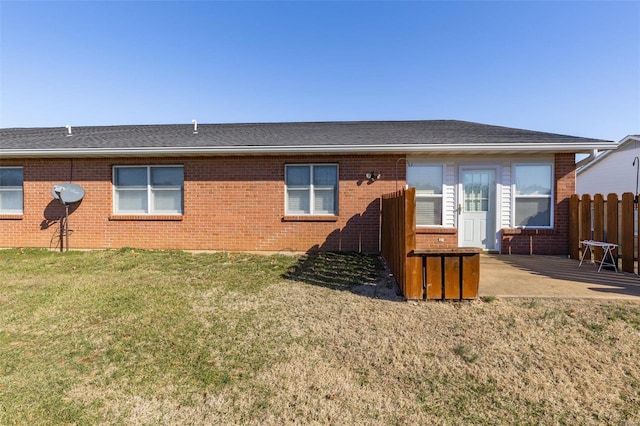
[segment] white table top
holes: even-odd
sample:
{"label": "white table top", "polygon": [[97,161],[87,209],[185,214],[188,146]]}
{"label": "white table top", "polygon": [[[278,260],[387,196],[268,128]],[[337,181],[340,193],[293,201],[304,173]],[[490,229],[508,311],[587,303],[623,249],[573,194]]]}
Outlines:
{"label": "white table top", "polygon": [[583,239],[582,244],[591,246],[600,247],[617,247],[618,245],[616,244],[605,242],[590,240],[584,240]]}

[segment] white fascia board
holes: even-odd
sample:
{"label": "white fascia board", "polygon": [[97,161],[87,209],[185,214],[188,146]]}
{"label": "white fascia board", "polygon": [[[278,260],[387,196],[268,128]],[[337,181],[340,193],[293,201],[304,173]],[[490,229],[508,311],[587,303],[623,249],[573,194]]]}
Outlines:
{"label": "white fascia board", "polygon": [[373,154],[395,153],[399,154],[412,153],[461,153],[465,152],[482,153],[527,152],[564,152],[568,153],[581,152],[588,152],[593,149],[607,150],[616,148],[615,144],[594,143],[573,144],[569,143],[531,144],[495,143],[487,144],[437,144],[375,145],[335,145],[291,146],[258,146],[236,147],[160,147],[138,148],[79,148],[41,149],[12,149],[0,150],[0,158],[17,157],[66,157],[143,156],[216,155],[249,155],[272,154],[360,154],[364,153]]}
{"label": "white fascia board", "polygon": [[579,174],[583,173],[583,172],[602,161],[606,157],[619,149],[621,149],[628,144],[632,142],[640,142],[640,136],[634,135],[628,135],[620,141],[614,147],[607,151],[599,155],[593,159],[591,161],[576,169],[576,173]]}

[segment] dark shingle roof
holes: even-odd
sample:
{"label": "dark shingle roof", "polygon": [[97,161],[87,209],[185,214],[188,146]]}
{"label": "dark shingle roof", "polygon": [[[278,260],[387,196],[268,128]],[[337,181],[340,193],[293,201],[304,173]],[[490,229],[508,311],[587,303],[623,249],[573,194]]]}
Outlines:
{"label": "dark shingle roof", "polygon": [[67,136],[67,128],[18,128],[0,129],[0,152],[31,151],[111,149],[134,149],[175,148],[179,151],[184,148],[204,148],[299,147],[333,147],[337,146],[368,147],[375,151],[375,146],[387,146],[422,145],[426,147],[437,145],[453,146],[458,145],[508,144],[513,146],[520,144],[569,144],[579,146],[592,144],[607,145],[613,142],[600,140],[452,120],[429,120],[423,121],[326,122],[239,124],[198,124],[198,133],[194,134],[192,124],[176,125],[141,125],[72,127],[72,136]]}

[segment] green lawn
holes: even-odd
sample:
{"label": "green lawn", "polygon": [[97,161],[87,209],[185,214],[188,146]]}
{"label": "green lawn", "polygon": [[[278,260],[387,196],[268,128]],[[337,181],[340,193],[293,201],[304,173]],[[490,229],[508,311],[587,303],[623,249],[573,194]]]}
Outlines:
{"label": "green lawn", "polygon": [[574,300],[490,299],[465,303],[405,302],[395,297],[377,257],[331,253],[298,257],[216,253],[126,250],[59,253],[36,250],[0,250],[0,424],[546,424],[640,424],[640,304]]}

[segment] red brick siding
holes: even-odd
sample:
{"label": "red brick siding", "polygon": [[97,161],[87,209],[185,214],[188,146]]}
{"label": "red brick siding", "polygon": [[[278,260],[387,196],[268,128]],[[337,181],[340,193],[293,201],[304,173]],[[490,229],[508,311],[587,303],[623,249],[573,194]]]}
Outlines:
{"label": "red brick siding", "polygon": [[417,228],[416,233],[416,248],[454,248],[458,246],[458,236],[456,228]]}
{"label": "red brick siding", "polygon": [[554,228],[550,230],[537,230],[503,229],[501,235],[502,242],[501,247],[501,253],[552,255],[563,255],[568,254],[568,231],[569,227],[568,220],[568,206],[570,196],[575,193],[575,154],[555,154],[555,194],[554,217]]}
{"label": "red brick siding", "polygon": [[[57,240],[57,220],[65,211],[50,195],[53,184],[70,180],[81,185],[87,194],[70,219],[72,248],[114,248],[123,247],[258,251],[356,250],[367,252],[378,252],[380,195],[395,191],[396,156],[267,156],[263,157],[221,157],[57,159],[0,160],[0,166],[24,166],[24,216],[0,216],[0,247],[55,247]],[[180,217],[119,217],[112,216],[112,165],[144,165],[167,164],[184,165],[184,215]],[[319,217],[317,221],[298,220],[284,216],[284,165],[293,163],[337,163],[339,168],[339,215],[335,218]],[[502,252],[528,254],[533,247],[533,254],[566,254],[568,250],[568,199],[575,189],[575,163],[573,154],[556,154],[555,159],[555,199],[554,230],[502,230]],[[417,247],[457,247],[457,230],[418,229]],[[382,179],[373,183],[366,182],[365,173],[374,170],[382,173]],[[405,166],[398,168],[399,178],[397,188],[405,187]]]}
{"label": "red brick siding", "polygon": [[[116,248],[123,247],[257,251],[357,250],[367,252],[379,251],[380,195],[396,190],[395,169],[397,156],[304,156],[139,158],[53,159],[0,160],[0,166],[24,166],[24,215],[18,220],[0,216],[0,247],[55,247],[57,242],[57,219],[63,215],[65,209],[51,197],[51,188],[56,183],[72,180],[84,188],[86,196],[70,217],[71,248]],[[184,215],[180,217],[113,217],[112,165],[145,165],[176,164],[184,166]],[[292,163],[336,163],[339,168],[339,215],[335,218],[319,217],[319,221],[297,220],[284,216],[284,165]],[[383,174],[380,180],[369,184],[364,174],[373,170]],[[400,167],[398,188],[404,186],[404,167]]]}

